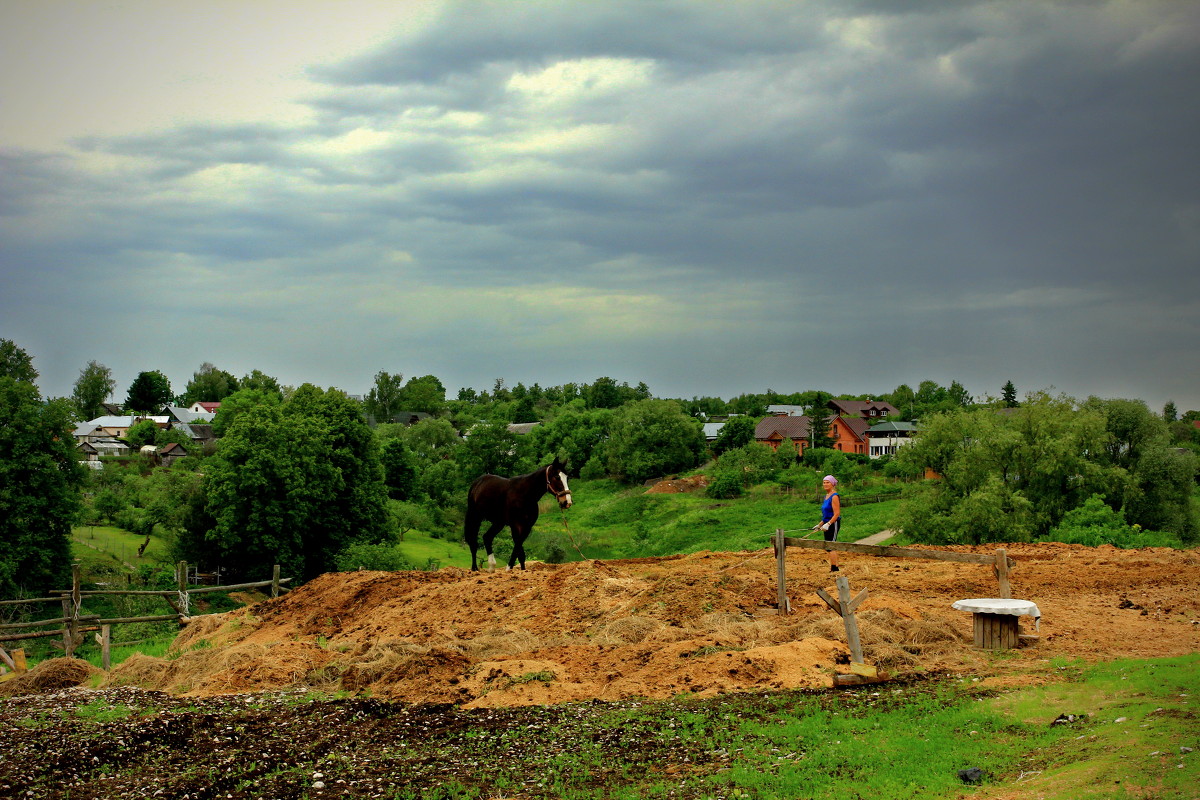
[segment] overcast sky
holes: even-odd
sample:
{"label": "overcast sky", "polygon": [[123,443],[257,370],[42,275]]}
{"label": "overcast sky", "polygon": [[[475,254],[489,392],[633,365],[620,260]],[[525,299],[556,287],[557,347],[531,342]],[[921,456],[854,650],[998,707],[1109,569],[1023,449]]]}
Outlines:
{"label": "overcast sky", "polygon": [[881,393],[929,379],[996,397],[1007,379],[1021,392],[1043,390],[1200,407],[1200,3],[1181,0],[1122,2],[737,2],[627,0],[531,2],[387,2],[371,0],[0,0],[0,333],[32,354],[44,395],[67,395],[90,359],[112,368],[120,401],[139,370],[161,369],[180,393],[203,361],[239,376],[257,368],[289,384],[311,382],[365,394],[376,372],[438,376],[448,388],[591,382],[602,376],[648,385],[656,397],[729,396],[767,390]]}

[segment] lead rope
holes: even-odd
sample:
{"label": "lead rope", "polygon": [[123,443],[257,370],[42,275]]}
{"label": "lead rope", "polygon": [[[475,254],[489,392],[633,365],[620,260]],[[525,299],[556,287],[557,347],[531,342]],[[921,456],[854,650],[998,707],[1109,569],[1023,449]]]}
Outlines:
{"label": "lead rope", "polygon": [[575,541],[570,531],[565,513],[565,511],[560,506],[560,512],[564,529],[572,545],[576,550],[582,559],[587,560],[587,557],[582,552],[578,545]]}
{"label": "lead rope", "polygon": [[[583,560],[588,560],[571,534],[564,509],[559,505],[560,513],[564,529],[572,545]],[[549,477],[551,467],[547,467],[545,475],[546,479],[547,489],[554,495],[556,499],[560,499],[566,492],[560,492],[553,487]]]}

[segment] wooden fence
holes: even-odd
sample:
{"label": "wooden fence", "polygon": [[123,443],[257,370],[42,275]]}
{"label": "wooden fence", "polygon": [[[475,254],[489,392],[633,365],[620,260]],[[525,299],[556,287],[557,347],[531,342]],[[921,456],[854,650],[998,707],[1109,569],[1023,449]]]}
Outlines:
{"label": "wooden fence", "polygon": [[[190,602],[193,595],[219,591],[224,592],[270,586],[271,598],[288,589],[283,584],[290,582],[292,578],[280,578],[280,565],[274,565],[271,580],[221,586],[189,587],[187,562],[180,561],[176,569],[176,588],[168,590],[115,590],[111,589],[85,590],[81,589],[81,567],[77,562],[72,569],[72,588],[52,591],[53,597],[0,601],[0,606],[36,603],[60,603],[63,616],[26,622],[0,624],[0,643],[62,635],[65,655],[71,657],[87,632],[98,632],[104,663],[106,670],[110,625],[174,620],[183,625],[196,615],[190,614]],[[168,614],[118,618],[102,618],[98,615],[82,613],[83,597],[100,596],[160,596],[174,611]],[[0,646],[0,662],[15,671],[16,667],[11,657]],[[25,630],[49,625],[62,626],[51,630]]]}
{"label": "wooden fence", "polygon": [[998,548],[994,555],[931,550],[882,545],[866,545],[854,543],[830,542],[788,537],[784,535],[787,531],[777,528],[773,541],[777,565],[777,594],[779,614],[788,614],[790,610],[786,590],[786,548],[790,547],[854,553],[880,557],[903,558],[916,558],[952,562],[991,565],[999,584],[999,598],[1012,598],[1009,574],[1015,567],[1015,562],[1007,556],[1006,548]]}

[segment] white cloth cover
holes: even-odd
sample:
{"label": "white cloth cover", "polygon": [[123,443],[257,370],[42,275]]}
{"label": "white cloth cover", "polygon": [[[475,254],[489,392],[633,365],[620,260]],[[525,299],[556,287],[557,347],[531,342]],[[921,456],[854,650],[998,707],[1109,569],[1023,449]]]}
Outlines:
{"label": "white cloth cover", "polygon": [[1029,601],[1013,599],[985,598],[976,598],[957,601],[951,605],[957,610],[975,613],[1007,614],[1016,616],[1029,615],[1036,617],[1041,617],[1040,611],[1035,603]]}
{"label": "white cloth cover", "polygon": [[1005,614],[1018,616],[1025,615],[1032,615],[1035,619],[1035,628],[1040,631],[1040,611],[1035,603],[1023,600],[994,598],[976,598],[956,601],[951,606],[957,610],[975,613]]}

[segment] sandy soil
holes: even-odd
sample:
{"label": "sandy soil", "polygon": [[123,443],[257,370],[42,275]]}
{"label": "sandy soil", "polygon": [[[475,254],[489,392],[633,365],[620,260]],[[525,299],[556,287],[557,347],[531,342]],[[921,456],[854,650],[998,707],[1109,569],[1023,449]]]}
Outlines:
{"label": "sandy soil", "polygon": [[[528,571],[474,573],[448,567],[436,572],[326,574],[282,597],[227,614],[196,618],[180,634],[171,660],[136,656],[113,671],[106,685],[131,685],[195,696],[304,687],[363,691],[382,699],[459,704],[466,708],[558,703],[586,699],[667,698],[684,692],[702,696],[752,690],[830,686],[848,660],[843,621],[816,596],[818,587],[837,594],[822,553],[789,550],[787,569],[791,615],[776,612],[775,560],[770,550],[561,565],[532,565]],[[973,648],[971,615],[950,608],[958,599],[996,596],[997,584],[989,566],[841,554],[852,592],[868,589],[869,597],[857,611],[866,661],[894,676],[931,671],[972,673],[999,685],[1038,683],[1051,674],[1058,659],[1172,656],[1200,650],[1200,552],[1153,549],[1132,551],[1053,544],[1007,546],[1017,566],[1011,577],[1014,596],[1037,603],[1042,615],[1037,631],[1031,618],[1022,617],[1022,631],[1041,637],[1033,645],[998,654]],[[946,548],[992,553],[991,548]]]}

